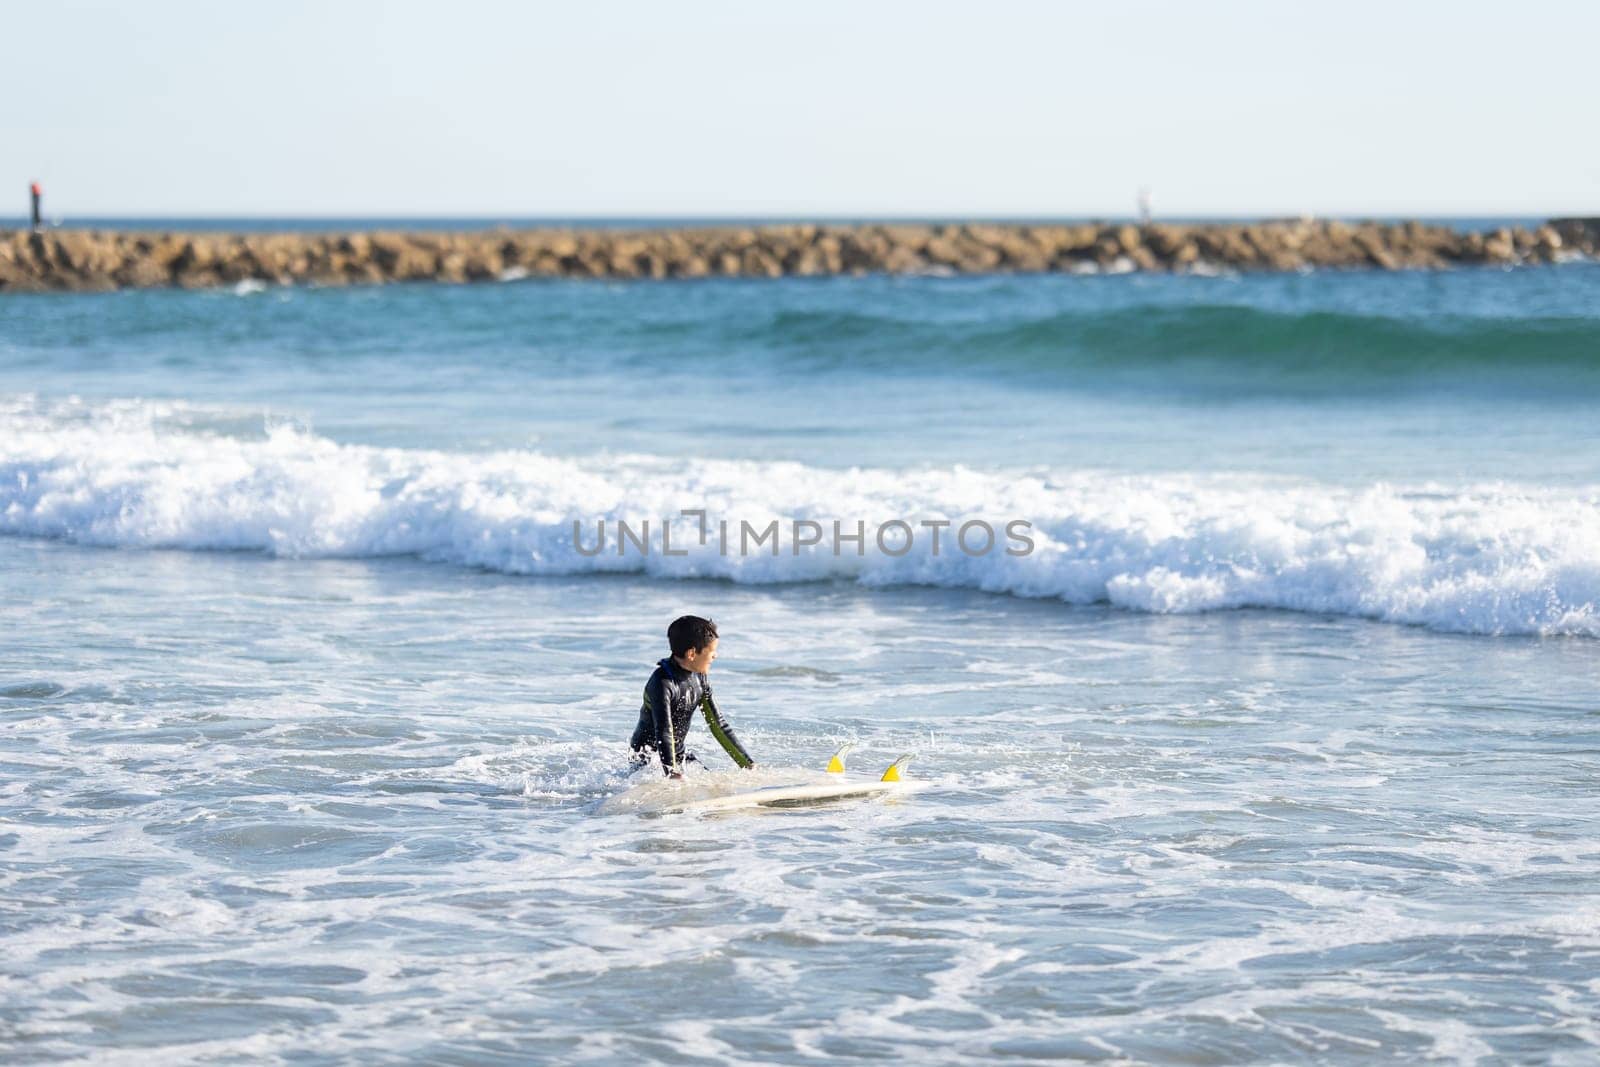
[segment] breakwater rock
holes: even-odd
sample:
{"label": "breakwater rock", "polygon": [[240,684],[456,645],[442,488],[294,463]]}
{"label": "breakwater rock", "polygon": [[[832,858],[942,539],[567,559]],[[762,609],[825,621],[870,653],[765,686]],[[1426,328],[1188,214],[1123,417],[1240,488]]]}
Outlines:
{"label": "breakwater rock", "polygon": [[1468,233],[1439,225],[1298,220],[1251,223],[1116,225],[944,224],[780,225],[746,227],[430,232],[184,234],[53,229],[42,232],[0,231],[0,291],[97,290],[175,286],[197,288],[250,282],[331,286],[409,281],[461,282],[539,277],[634,279],[943,273],[1065,272],[1069,273],[1283,271],[1323,268],[1434,269],[1465,265],[1536,264],[1595,257],[1600,250],[1600,219],[1561,219],[1534,227]]}

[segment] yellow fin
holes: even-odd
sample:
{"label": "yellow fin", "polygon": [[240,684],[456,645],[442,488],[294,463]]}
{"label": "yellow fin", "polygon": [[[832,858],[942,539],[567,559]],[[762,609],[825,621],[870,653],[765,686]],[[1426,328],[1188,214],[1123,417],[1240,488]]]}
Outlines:
{"label": "yellow fin", "polygon": [[855,746],[853,742],[845,744],[838,749],[830,759],[826,767],[826,772],[834,774],[841,774],[845,772],[844,757]]}
{"label": "yellow fin", "polygon": [[881,777],[880,782],[897,782],[901,780],[901,767],[912,759],[912,755],[908,754],[900,757],[889,766]]}

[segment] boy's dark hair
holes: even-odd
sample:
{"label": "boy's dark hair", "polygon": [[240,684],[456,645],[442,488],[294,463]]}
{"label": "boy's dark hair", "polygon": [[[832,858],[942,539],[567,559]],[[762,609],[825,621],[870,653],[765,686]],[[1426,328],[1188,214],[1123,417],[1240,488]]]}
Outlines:
{"label": "boy's dark hair", "polygon": [[667,635],[672,656],[680,656],[691,650],[705,648],[720,635],[713,620],[696,616],[686,615],[674,620],[668,627]]}

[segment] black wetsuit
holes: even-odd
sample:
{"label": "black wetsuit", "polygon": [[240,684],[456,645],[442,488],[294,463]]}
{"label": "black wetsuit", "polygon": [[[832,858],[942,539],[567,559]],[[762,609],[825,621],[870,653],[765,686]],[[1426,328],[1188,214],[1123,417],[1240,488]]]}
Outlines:
{"label": "black wetsuit", "polygon": [[694,712],[698,708],[703,711],[712,734],[739,767],[750,767],[754,762],[741,745],[716,708],[706,675],[685,671],[669,656],[661,661],[646,683],[639,720],[630,742],[636,757],[643,761],[653,752],[659,755],[664,773],[681,772],[683,763],[694,757],[685,753],[684,745]]}

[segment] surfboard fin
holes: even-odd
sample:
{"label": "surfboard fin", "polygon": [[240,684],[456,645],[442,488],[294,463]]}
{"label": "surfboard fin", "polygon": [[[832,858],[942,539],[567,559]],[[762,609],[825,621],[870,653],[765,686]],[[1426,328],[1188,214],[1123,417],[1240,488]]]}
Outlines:
{"label": "surfboard fin", "polygon": [[844,758],[847,753],[856,746],[854,742],[848,742],[839,748],[830,759],[826,767],[826,772],[834,774],[841,774],[845,772]]}
{"label": "surfboard fin", "polygon": [[880,779],[883,782],[896,782],[901,781],[901,768],[912,759],[911,753],[901,756],[888,767]]}

